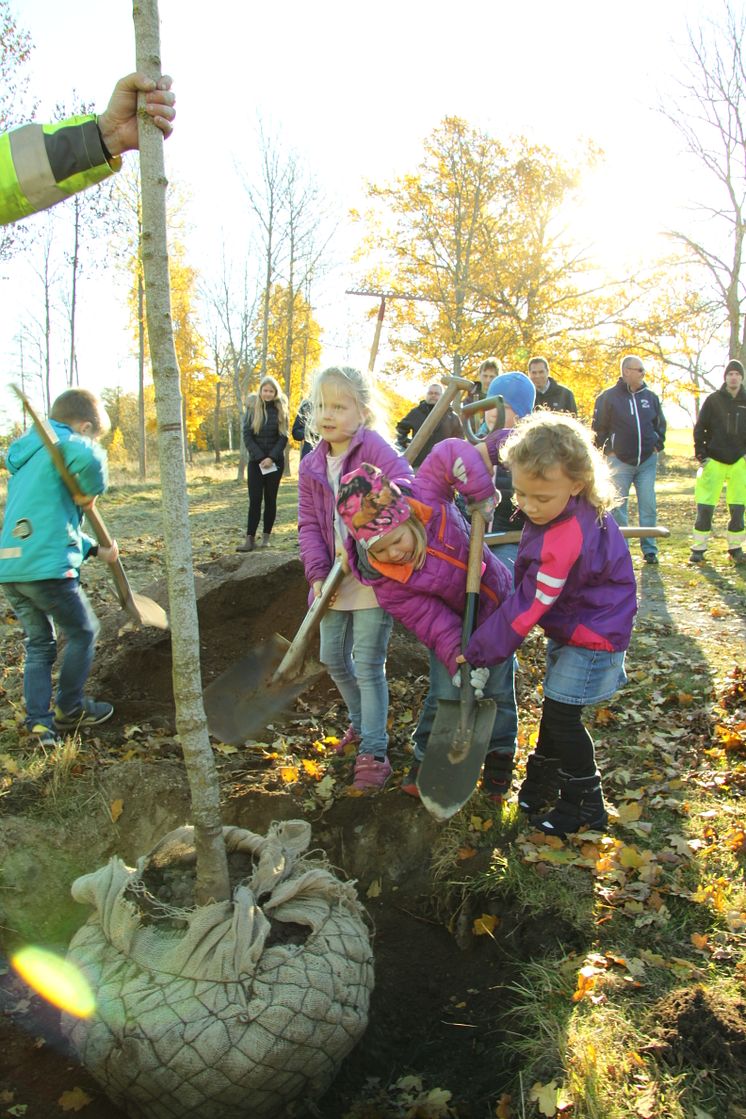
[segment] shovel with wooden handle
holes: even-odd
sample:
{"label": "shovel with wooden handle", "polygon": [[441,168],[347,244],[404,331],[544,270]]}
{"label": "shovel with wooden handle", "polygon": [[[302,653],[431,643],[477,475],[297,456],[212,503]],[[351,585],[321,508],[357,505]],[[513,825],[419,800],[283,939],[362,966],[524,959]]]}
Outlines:
{"label": "shovel with wooden handle", "polygon": [[[168,618],[162,607],[149,598],[132,591],[120,559],[107,565],[114,579],[117,595],[123,609],[139,624],[168,630]],[[72,496],[77,501],[82,498],[89,502],[89,495],[82,494],[74,476],[68,470],[61,449],[59,438],[51,425],[39,416],[25,395],[18,386],[10,386],[20,399],[62,480]],[[92,504],[84,504],[85,514],[100,547],[111,548],[112,540],[101,516]]]}
{"label": "shovel with wooden handle", "polygon": [[[422,802],[429,812],[439,820],[446,820],[456,813],[472,795],[480,775],[491,737],[496,714],[496,702],[490,698],[477,699],[470,681],[471,667],[463,662],[460,667],[460,700],[438,699],[436,713],[424,756],[417,777],[417,785]],[[476,625],[482,568],[485,523],[481,513],[475,512],[472,517],[466,584],[466,596],[462,632],[462,651],[466,648]]]}
{"label": "shovel with wooden handle", "polygon": [[[305,676],[301,674],[310,645],[342,582],[345,573],[340,561],[336,560],[324,582],[321,593],[311,605],[293,640],[289,645],[278,634],[253,650],[210,684],[203,693],[209,733],[227,744],[243,743],[289,706],[309,686],[319,678],[323,670]],[[449,377],[444,383],[444,392],[412,439],[403,455],[410,462],[414,461],[458,395],[473,390],[473,383],[460,377]]]}
{"label": "shovel with wooden handle", "polygon": [[[620,533],[625,539],[646,537],[665,538],[670,537],[670,530],[663,526],[625,526],[620,528]],[[503,544],[520,542],[522,534],[520,530],[485,534],[484,543],[491,547]]]}

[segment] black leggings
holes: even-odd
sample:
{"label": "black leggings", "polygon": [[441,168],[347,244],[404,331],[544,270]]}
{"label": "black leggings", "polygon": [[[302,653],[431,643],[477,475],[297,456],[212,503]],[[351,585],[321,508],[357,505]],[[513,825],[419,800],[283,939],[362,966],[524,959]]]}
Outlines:
{"label": "black leggings", "polygon": [[592,776],[596,771],[593,740],[581,721],[583,709],[581,705],[562,703],[545,696],[543,707],[536,753],[543,756],[560,760],[560,768],[574,777]]}
{"label": "black leggings", "polygon": [[248,513],[247,534],[255,537],[262,513],[262,503],[264,504],[263,517],[263,532],[267,534],[271,533],[276,518],[277,508],[277,496],[284,467],[284,463],[279,465],[277,470],[267,474],[262,474],[259,463],[251,461],[248,464],[247,476],[249,503]]}

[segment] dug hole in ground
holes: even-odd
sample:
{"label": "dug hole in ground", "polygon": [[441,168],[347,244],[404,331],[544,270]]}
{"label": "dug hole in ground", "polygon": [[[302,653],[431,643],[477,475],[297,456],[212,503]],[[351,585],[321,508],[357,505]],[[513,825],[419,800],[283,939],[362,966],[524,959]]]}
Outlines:
{"label": "dug hole in ground", "polygon": [[[427,687],[427,659],[422,647],[398,626],[391,641],[388,669],[392,693],[391,756],[396,775],[389,788],[375,796],[349,796],[353,757],[336,758],[325,739],[343,734],[346,723],[335,689],[325,677],[250,745],[237,748],[216,744],[222,786],[224,822],[264,834],[271,822],[303,818],[312,825],[312,843],[344,877],[354,879],[372,924],[376,982],[368,1030],[313,1113],[329,1119],[415,1114],[479,1119],[493,1114],[521,1064],[512,1041],[520,1025],[511,1013],[525,966],[583,957],[594,943],[593,884],[587,872],[577,871],[578,918],[570,923],[553,911],[550,890],[540,919],[510,890],[496,888],[495,867],[527,829],[512,807],[500,814],[479,795],[446,827],[435,822],[416,801],[399,792],[398,779],[411,762],[407,740]],[[70,899],[70,882],[118,855],[129,865],[189,816],[189,798],[179,746],[174,738],[169,635],[153,630],[120,629],[124,620],[104,595],[95,605],[103,624],[92,691],[115,702],[115,720],[86,734],[66,766],[16,776],[2,797],[0,931],[5,951],[29,942],[62,950],[89,913]],[[59,1015],[7,969],[0,982],[0,1116],[22,1114],[34,1119],[80,1109],[90,1119],[115,1119],[120,1114],[70,1056],[59,1031]],[[306,585],[298,560],[270,551],[246,561],[232,556],[202,567],[197,576],[204,684],[208,683],[274,631],[292,637],[306,610]],[[700,1045],[702,1022],[706,1022],[711,1060],[746,1058],[746,1020],[697,998],[693,987],[668,1002],[665,1035],[674,1060],[689,1061]],[[538,711],[539,644],[526,650],[519,678],[521,710]],[[662,628],[672,620],[653,576],[643,572],[641,617]],[[5,631],[6,677],[17,689],[22,652],[19,633]],[[141,588],[165,605],[162,585]],[[539,878],[553,873],[539,861]]]}

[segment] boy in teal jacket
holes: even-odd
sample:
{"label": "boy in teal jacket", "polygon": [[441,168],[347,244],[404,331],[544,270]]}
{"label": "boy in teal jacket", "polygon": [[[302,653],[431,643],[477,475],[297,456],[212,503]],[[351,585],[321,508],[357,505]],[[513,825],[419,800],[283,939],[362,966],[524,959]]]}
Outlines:
{"label": "boy in teal jacket", "polygon": [[[0,538],[0,585],[25,631],[24,697],[27,729],[45,745],[52,746],[57,742],[55,730],[70,730],[107,721],[113,713],[113,705],[84,697],[84,687],[91,669],[99,625],[80,583],[80,566],[90,555],[98,555],[108,563],[116,562],[119,551],[115,541],[110,548],[99,546],[81,530],[85,506],[74,501],[37,432],[32,429],[11,444],[5,461],[11,475],[4,521]],[[107,486],[106,455],[97,442],[109,429],[109,419],[98,397],[85,389],[69,389],[54,401],[49,421],[58,439],[67,470],[74,476],[89,505]],[[66,641],[57,687],[55,708],[52,713],[52,670],[57,654],[56,629],[64,634]]]}

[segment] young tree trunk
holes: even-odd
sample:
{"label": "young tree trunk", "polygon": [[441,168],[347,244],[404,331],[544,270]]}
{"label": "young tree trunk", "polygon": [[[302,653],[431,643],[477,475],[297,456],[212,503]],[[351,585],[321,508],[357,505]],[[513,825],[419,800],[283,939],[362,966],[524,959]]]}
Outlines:
{"label": "young tree trunk", "polygon": [[74,230],[73,251],[71,265],[71,291],[69,320],[70,324],[70,358],[68,384],[71,388],[77,381],[75,373],[76,369],[76,323],[77,301],[77,280],[79,264],[80,230],[80,200],[77,194],[73,200],[74,212]]}
{"label": "young tree trunk", "polygon": [[[197,900],[202,905],[212,898],[218,901],[229,899],[230,891],[219,803],[219,785],[203,707],[199,652],[200,644],[189,527],[180,382],[171,323],[165,197],[166,183],[161,134],[142,112],[140,116],[140,154],[143,230],[143,259],[148,335],[155,388],[169,602],[172,637],[173,682],[177,724],[190,786],[197,853]],[[137,70],[157,80],[161,73],[157,0],[133,0]]]}
{"label": "young tree trunk", "polygon": [[137,284],[138,344],[138,421],[139,443],[139,476],[141,480],[145,480],[147,475],[147,451],[145,405],[145,316],[144,293],[142,270],[142,221],[138,218],[138,250],[139,262]]}

